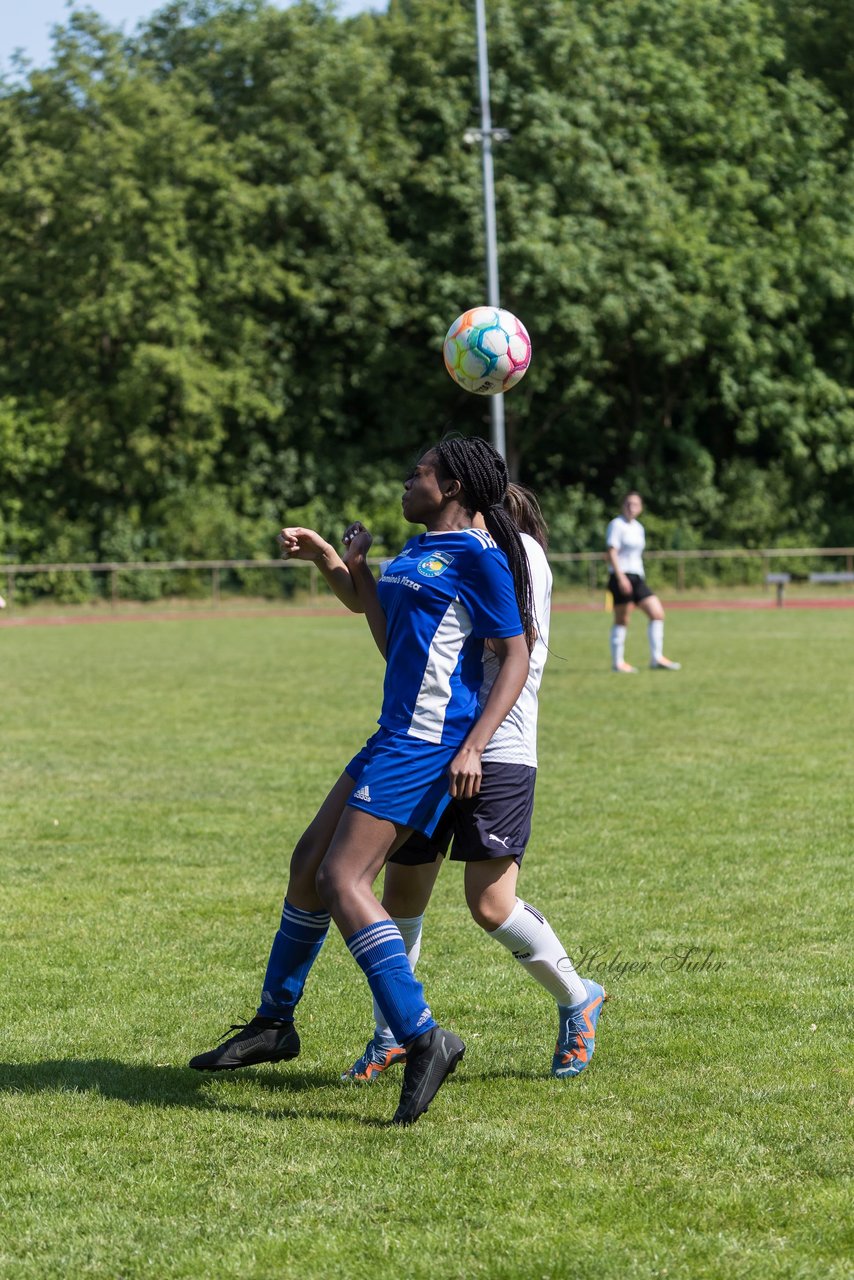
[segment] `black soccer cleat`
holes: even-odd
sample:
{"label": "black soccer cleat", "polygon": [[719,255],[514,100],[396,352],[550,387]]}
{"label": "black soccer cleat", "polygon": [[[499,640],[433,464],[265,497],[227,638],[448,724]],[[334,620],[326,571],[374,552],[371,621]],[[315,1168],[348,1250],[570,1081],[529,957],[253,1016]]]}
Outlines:
{"label": "black soccer cleat", "polygon": [[208,1052],[193,1057],[188,1064],[190,1068],[200,1071],[225,1071],[268,1062],[286,1061],[297,1057],[300,1051],[300,1039],[293,1023],[261,1016],[256,1016],[247,1023],[233,1025],[228,1029],[238,1033]]}
{"label": "black soccer cleat", "polygon": [[419,1036],[407,1049],[402,1090],[398,1107],[393,1118],[393,1124],[411,1125],[426,1111],[445,1079],[455,1070],[465,1051],[465,1043],[453,1033],[437,1026]]}

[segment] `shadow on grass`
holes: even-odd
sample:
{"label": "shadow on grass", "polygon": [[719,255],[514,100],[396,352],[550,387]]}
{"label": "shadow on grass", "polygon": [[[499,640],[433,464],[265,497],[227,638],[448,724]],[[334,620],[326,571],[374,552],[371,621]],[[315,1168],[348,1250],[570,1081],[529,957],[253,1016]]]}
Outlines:
{"label": "shadow on grass", "polygon": [[[65,1059],[23,1064],[0,1062],[0,1093],[36,1094],[41,1092],[82,1094],[91,1093],[133,1105],[193,1108],[221,1112],[252,1113],[268,1119],[339,1120],[367,1127],[390,1128],[391,1120],[359,1114],[338,1104],[351,1090],[327,1073],[291,1070],[281,1076],[265,1070],[244,1069],[237,1077],[229,1073],[204,1074],[178,1067],[125,1063],[111,1059]],[[296,1106],[257,1107],[248,1099],[233,1100],[229,1096],[234,1086],[257,1085],[284,1095],[326,1088],[339,1100],[326,1105],[303,1108]],[[396,1090],[388,1098],[396,1100]]]}
{"label": "shadow on grass", "polygon": [[497,1081],[542,1083],[545,1079],[550,1078],[547,1070],[532,1070],[502,1066],[491,1069],[478,1070],[473,1068],[466,1071],[466,1078],[472,1082],[479,1082]]}

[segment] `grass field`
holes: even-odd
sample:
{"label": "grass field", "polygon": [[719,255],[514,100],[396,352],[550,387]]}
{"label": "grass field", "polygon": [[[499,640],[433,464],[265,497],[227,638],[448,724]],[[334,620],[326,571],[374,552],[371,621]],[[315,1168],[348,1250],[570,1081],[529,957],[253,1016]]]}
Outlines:
{"label": "grass field", "polygon": [[[542,698],[541,765],[535,833],[519,890],[547,914],[581,968],[611,989],[592,1067],[572,1084],[547,1078],[557,1021],[549,998],[467,920],[458,865],[442,872],[419,966],[434,1012],[468,1041],[467,1059],[414,1130],[391,1128],[400,1075],[359,1091],[337,1082],[368,1036],[371,1009],[361,977],[338,937],[330,935],[301,1007],[302,1056],[295,1064],[206,1079],[183,1064],[254,1008],[294,841],[338,772],[369,732],[378,708],[382,669],[360,620],[343,616],[204,620],[0,631],[4,693],[0,710],[0,865],[5,973],[0,1074],[0,1277],[65,1278],[479,1277],[501,1280],[850,1276],[851,1041],[844,1026],[851,956],[852,745],[854,612],[673,613],[667,647],[685,669],[621,679],[608,674],[606,614],[558,614]],[[645,661],[645,634],[635,621],[627,656]]]}

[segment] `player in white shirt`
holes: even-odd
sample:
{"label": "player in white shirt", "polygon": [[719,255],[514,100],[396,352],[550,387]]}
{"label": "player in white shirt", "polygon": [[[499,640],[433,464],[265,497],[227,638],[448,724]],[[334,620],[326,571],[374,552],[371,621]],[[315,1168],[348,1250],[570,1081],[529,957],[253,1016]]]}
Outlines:
{"label": "player in white shirt", "polygon": [[627,494],[622,507],[622,514],[609,523],[606,534],[606,553],[611,569],[608,585],[614,607],[610,641],[612,671],[622,674],[636,674],[638,670],[626,661],[624,656],[627,628],[633,606],[637,604],[648,617],[648,634],[651,669],[677,671],[681,665],[663,656],[664,610],[660,600],[647,585],[644,575],[643,554],[645,546],[645,531],[638,518],[644,509],[642,499],[635,490]]}
{"label": "player in white shirt", "polygon": [[[494,734],[484,752],[480,793],[472,799],[453,802],[441,827],[430,839],[417,833],[387,862],[382,904],[400,929],[413,969],[420,954],[423,918],[442,860],[453,838],[451,859],[465,862],[465,896],[474,920],[517,959],[524,969],[552,995],[558,1006],[559,1035],[552,1061],[551,1075],[567,1080],[586,1068],[595,1048],[595,1029],[606,995],[601,985],[578,976],[561,942],[540,912],[515,894],[519,869],[530,835],[537,766],[538,693],[548,652],[552,576],[545,553],[546,528],[532,493],[511,484],[504,502],[521,533],[530,571],[537,635],[530,662],[528,679],[515,705]],[[385,1070],[406,1056],[374,1001],[375,1030],[362,1055],[341,1078],[356,1083],[371,1083]],[[485,703],[499,666],[488,644],[484,651],[484,679],[479,698]]]}

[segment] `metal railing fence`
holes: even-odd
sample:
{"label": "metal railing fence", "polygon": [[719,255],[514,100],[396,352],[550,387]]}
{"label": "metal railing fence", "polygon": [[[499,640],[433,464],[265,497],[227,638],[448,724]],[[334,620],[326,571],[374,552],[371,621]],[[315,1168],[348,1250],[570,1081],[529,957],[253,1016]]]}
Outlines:
{"label": "metal railing fence", "polygon": [[[68,575],[86,574],[91,578],[89,597],[109,599],[115,608],[121,598],[133,600],[148,599],[152,596],[135,594],[125,575],[161,573],[195,575],[195,596],[200,594],[199,574],[209,575],[209,584],[204,593],[216,604],[223,588],[223,574],[239,575],[244,580],[234,588],[246,590],[257,572],[308,571],[307,595],[314,600],[319,596],[321,577],[315,565],[299,561],[244,559],[176,560],[164,561],[31,563],[27,564],[0,563],[0,575],[5,578],[7,607],[15,607],[18,578],[44,575],[46,580],[37,583],[40,597],[67,596]],[[668,585],[680,592],[697,585],[709,585],[703,581],[704,565],[743,563],[750,571],[741,575],[744,584],[756,584],[767,590],[764,576],[774,568],[789,567],[794,581],[809,574],[798,572],[798,562],[835,560],[842,562],[847,573],[854,571],[854,547],[804,548],[779,547],[759,549],[738,548],[646,551],[645,560],[659,567]],[[601,552],[595,551],[548,554],[558,586],[582,587],[593,593],[604,587],[609,569]],[[183,594],[173,586],[167,594],[175,596]],[[728,586],[734,581],[732,573],[725,575]],[[95,587],[98,576],[104,578],[99,590]],[[371,563],[378,566],[381,558],[373,556]],[[721,574],[717,570],[715,580],[720,582]],[[287,589],[297,590],[296,582]]]}

